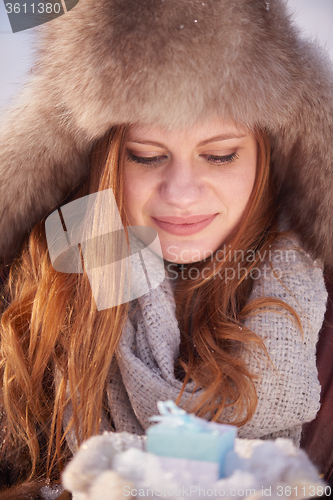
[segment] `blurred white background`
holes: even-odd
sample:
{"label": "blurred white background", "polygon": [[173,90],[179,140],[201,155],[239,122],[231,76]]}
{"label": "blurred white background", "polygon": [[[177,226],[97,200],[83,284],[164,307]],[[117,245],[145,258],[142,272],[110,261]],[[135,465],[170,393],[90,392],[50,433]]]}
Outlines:
{"label": "blurred white background", "polygon": [[[6,106],[19,90],[29,72],[32,65],[32,41],[35,30],[31,29],[21,32],[13,34],[11,31],[3,0],[0,0],[0,115]],[[328,50],[333,62],[333,0],[287,0],[291,10],[294,14],[295,19],[302,28],[304,33],[316,39]]]}

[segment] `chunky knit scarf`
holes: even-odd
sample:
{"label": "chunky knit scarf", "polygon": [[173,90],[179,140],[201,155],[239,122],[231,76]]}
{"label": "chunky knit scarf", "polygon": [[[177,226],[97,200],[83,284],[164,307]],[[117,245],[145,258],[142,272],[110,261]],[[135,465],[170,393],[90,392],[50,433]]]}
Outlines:
{"label": "chunky knit scarf", "polygon": [[[170,399],[175,400],[179,394],[183,384],[175,378],[174,369],[174,363],[177,357],[180,343],[180,333],[175,313],[175,304],[170,280],[166,278],[160,286],[138,299],[139,307],[136,312],[131,311],[122,335],[117,351],[117,363],[118,367],[110,382],[107,393],[113,421],[116,429],[142,434],[151,423],[148,418],[157,413],[157,401]],[[195,385],[193,381],[187,384],[182,400],[182,404],[186,403],[192,395]],[[196,395],[202,391],[198,390]]]}
{"label": "chunky knit scarf", "polygon": [[[269,311],[260,311],[246,321],[245,325],[264,339],[272,364],[267,364],[267,358],[259,352],[244,353],[243,359],[253,373],[259,376],[256,385],[258,397],[257,409],[252,419],[238,431],[239,437],[260,438],[291,437],[297,445],[300,439],[301,424],[314,418],[319,408],[320,385],[317,377],[315,347],[324,316],[327,297],[321,266],[315,262],[300,248],[296,240],[290,239],[277,244],[268,261],[262,262],[249,301],[264,296],[278,298],[293,307],[301,319],[303,330],[303,338],[291,315],[284,309],[274,308]],[[150,424],[149,417],[157,414],[157,400],[177,399],[183,383],[176,379],[174,373],[174,363],[177,357],[180,341],[180,334],[175,313],[175,305],[171,280],[167,277],[160,286],[132,302],[129,313],[116,354],[116,369],[112,371],[107,392],[113,426],[103,415],[101,430],[127,431],[141,435]],[[181,402],[181,406],[188,402],[194,389],[194,381],[186,386]],[[201,394],[202,388],[194,393],[194,398]],[[71,447],[75,449],[75,442],[70,442]],[[271,263],[276,270],[273,274]]]}

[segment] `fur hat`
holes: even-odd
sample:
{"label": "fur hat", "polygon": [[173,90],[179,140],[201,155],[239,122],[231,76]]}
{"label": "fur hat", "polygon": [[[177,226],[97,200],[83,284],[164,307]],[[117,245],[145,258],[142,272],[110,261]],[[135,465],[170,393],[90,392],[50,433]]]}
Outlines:
{"label": "fur hat", "polygon": [[271,141],[274,176],[279,193],[280,209],[287,215],[306,248],[333,266],[333,79],[331,62],[316,45],[303,39],[288,14],[285,0],[80,0],[76,7],[65,15],[38,28],[37,64],[29,81],[2,121],[0,132],[0,257],[3,263],[12,259],[30,228],[54,206],[60,203],[87,172],[89,154],[96,139],[102,136],[115,124],[140,122],[159,125],[169,129],[189,126],[215,113],[252,128],[258,126],[265,129]]}

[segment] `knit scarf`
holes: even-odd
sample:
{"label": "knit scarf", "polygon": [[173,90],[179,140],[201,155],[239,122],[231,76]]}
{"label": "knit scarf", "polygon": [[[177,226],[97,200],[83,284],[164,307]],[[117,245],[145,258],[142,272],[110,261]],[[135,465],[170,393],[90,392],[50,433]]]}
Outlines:
{"label": "knit scarf", "polygon": [[[180,333],[176,316],[172,280],[167,276],[160,285],[146,294],[134,300],[130,304],[129,313],[116,352],[115,360],[110,370],[110,379],[107,389],[107,396],[112,422],[108,418],[104,410],[101,416],[100,432],[116,430],[118,432],[124,431],[140,435],[153,423],[148,419],[158,413],[157,404],[159,400],[165,401],[170,399],[175,401],[181,390],[183,383],[175,378],[174,371],[174,363],[178,355],[180,342]],[[194,401],[203,391],[199,388],[195,389],[195,381],[187,384],[180,401],[181,407],[187,404],[192,396]],[[74,453],[77,448],[77,442],[73,432],[66,434],[66,439],[70,448]],[[72,406],[69,402],[64,413],[64,427],[66,427],[72,415]]]}
{"label": "knit scarf", "polygon": [[[255,383],[257,387],[258,402],[255,414],[239,431],[239,437],[256,438],[290,437],[298,444],[300,439],[301,423],[312,420],[318,410],[320,390],[315,364],[315,345],[325,310],[327,294],[323,282],[322,271],[319,266],[313,267],[309,257],[298,251],[289,262],[286,256],[279,264],[284,276],[284,283],[277,279],[268,266],[267,276],[255,281],[249,301],[264,296],[283,298],[302,317],[311,318],[311,325],[309,320],[303,322],[304,339],[293,321],[283,312],[272,310],[268,312],[262,311],[246,319],[245,326],[265,338],[272,364],[267,363],[267,358],[264,353],[253,346],[242,354],[242,359],[252,373],[260,377]],[[129,313],[116,352],[107,387],[107,397],[111,418],[104,412],[101,416],[100,432],[106,430],[125,431],[141,435],[151,424],[150,417],[158,413],[157,404],[159,400],[176,400],[183,386],[182,382],[175,377],[174,364],[178,356],[180,344],[180,333],[177,321],[172,279],[167,275],[160,285],[130,302]],[[190,410],[204,390],[196,387],[192,380],[186,386],[179,403],[180,407]],[[306,399],[296,394],[295,398],[285,397],[293,387],[295,391],[301,382]],[[297,239],[279,243],[284,250],[295,247]],[[65,410],[64,421],[65,428],[72,414],[70,403]],[[231,408],[225,408],[222,419],[227,422],[232,420]],[[72,452],[76,449],[76,441],[69,433],[66,437]],[[315,288],[314,294],[315,300],[306,300],[309,293],[309,279]],[[294,297],[297,292],[298,302]]]}
{"label": "knit scarf", "polygon": [[[116,431],[124,431],[141,434],[152,424],[148,417],[158,414],[157,405],[158,400],[176,400],[184,383],[174,377],[174,363],[178,355],[180,342],[180,333],[175,312],[175,305],[171,281],[167,276],[162,284],[137,300],[139,307],[135,309],[135,303],[133,303],[116,352],[117,367],[108,386],[107,393],[112,418]],[[181,399],[181,405],[187,404],[195,388],[195,382],[191,381],[187,384]],[[202,389],[197,388],[194,395],[194,400],[201,394]]]}

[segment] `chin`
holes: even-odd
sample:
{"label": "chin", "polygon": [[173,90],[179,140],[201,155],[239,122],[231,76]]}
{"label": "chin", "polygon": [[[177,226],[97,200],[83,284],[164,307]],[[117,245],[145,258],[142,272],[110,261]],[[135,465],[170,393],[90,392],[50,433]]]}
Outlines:
{"label": "chin", "polygon": [[167,261],[171,263],[178,264],[191,264],[202,261],[208,258],[213,254],[213,250],[198,248],[198,246],[187,246],[181,247],[174,244],[163,245],[163,243],[161,244],[162,248],[163,258]]}

